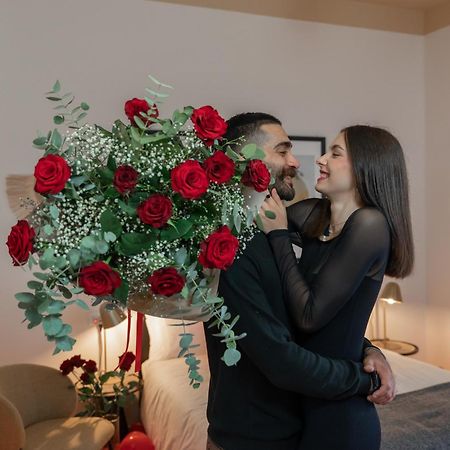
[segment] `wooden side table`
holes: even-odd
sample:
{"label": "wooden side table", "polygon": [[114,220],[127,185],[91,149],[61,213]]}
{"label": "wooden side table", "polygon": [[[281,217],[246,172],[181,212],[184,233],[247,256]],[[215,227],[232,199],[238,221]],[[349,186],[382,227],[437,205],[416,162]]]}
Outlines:
{"label": "wooden side table", "polygon": [[414,344],[402,341],[393,340],[387,339],[386,340],[382,339],[376,339],[372,340],[372,344],[382,349],[386,349],[406,356],[416,354],[419,350],[418,346]]}

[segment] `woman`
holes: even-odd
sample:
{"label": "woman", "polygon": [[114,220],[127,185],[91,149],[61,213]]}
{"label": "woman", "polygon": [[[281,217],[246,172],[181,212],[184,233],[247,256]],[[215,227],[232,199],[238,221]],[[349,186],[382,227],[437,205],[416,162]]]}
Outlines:
{"label": "woman", "polygon": [[[286,302],[299,331],[299,343],[308,349],[332,357],[361,361],[364,332],[385,275],[402,278],[411,272],[414,259],[408,195],[408,184],[403,151],[397,139],[385,130],[367,126],[352,126],[341,131],[327,153],[316,160],[321,172],[315,187],[327,199],[308,199],[290,206],[287,212],[275,190],[262,206],[260,216],[264,230],[268,235],[282,278]],[[374,405],[362,397],[355,397],[348,400],[336,402],[305,398],[301,406],[304,419],[304,429],[300,450],[338,449],[343,450],[378,449],[380,445],[380,425]],[[297,232],[303,248],[299,264],[296,260],[288,230]]]}

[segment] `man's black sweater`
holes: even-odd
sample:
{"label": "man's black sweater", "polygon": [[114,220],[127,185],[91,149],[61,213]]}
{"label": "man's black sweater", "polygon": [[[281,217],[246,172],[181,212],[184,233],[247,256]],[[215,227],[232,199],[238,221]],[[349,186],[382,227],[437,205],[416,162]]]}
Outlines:
{"label": "man's black sweater", "polygon": [[207,413],[209,424],[208,432],[214,442],[226,450],[295,450],[300,438],[302,426],[299,410],[300,394],[312,397],[338,400],[359,394],[366,395],[370,387],[370,376],[363,371],[361,363],[327,358],[306,350],[295,343],[294,331],[283,298],[280,277],[268,240],[263,233],[258,233],[247,245],[246,249],[228,270],[221,273],[219,291],[233,316],[241,316],[235,327],[235,333],[247,333],[246,337],[237,342],[243,358],[236,365],[228,368],[221,359],[225,345],[212,335],[218,331],[214,328],[205,328],[211,377]]}

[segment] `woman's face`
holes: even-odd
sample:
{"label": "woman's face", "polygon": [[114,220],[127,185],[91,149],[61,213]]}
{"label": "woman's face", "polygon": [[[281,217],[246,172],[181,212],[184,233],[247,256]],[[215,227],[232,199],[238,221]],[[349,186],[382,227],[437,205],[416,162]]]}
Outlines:
{"label": "woman's face", "polygon": [[356,191],[352,165],[347,149],[344,133],[340,133],[332,143],[328,151],[316,161],[320,168],[320,176],[317,181],[315,186],[316,190],[330,198],[341,198],[349,195],[354,196]]}

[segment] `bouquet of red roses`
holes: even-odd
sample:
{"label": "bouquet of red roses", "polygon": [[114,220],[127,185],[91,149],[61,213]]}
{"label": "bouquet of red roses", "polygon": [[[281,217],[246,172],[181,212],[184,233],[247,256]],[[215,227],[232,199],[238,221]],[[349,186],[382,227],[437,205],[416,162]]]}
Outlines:
{"label": "bouquet of red roses", "polygon": [[[153,298],[181,297],[189,305],[199,305],[208,317],[213,316],[219,329],[218,335],[226,345],[224,359],[227,364],[235,364],[240,357],[235,341],[243,336],[235,336],[229,312],[212,288],[211,271],[226,270],[256,230],[254,223],[255,212],[246,207],[241,185],[251,186],[258,191],[265,191],[270,181],[270,174],[261,159],[265,154],[253,144],[246,145],[237,155],[223,138],[228,125],[215,109],[209,106],[176,110],[170,119],[160,118],[159,109],[169,87],[150,77],[157,84],[157,90],[148,89],[149,97],[126,101],[125,112],[130,124],[117,120],[110,131],[97,125],[81,124],[90,107],[85,103],[75,106],[72,94],[62,94],[58,81],[46,97],[57,104],[54,124],[69,127],[64,136],[57,128],[33,140],[34,146],[45,152],[34,167],[35,189],[42,201],[23,200],[30,209],[29,216],[12,227],[7,244],[14,265],[28,265],[36,278],[28,283],[29,292],[18,293],[16,297],[31,328],[41,324],[48,340],[55,343],[55,352],[71,350],[75,341],[71,336],[71,326],[62,321],[62,313],[67,306],[74,303],[88,309],[84,300],[72,298],[82,293],[95,297],[94,306],[103,300],[128,307],[133,296],[144,295],[144,302]],[[192,335],[182,332],[180,346],[187,359],[192,353]],[[189,363],[195,380],[197,363],[194,357]]]}
{"label": "bouquet of red roses", "polygon": [[132,364],[135,359],[135,355],[131,352],[127,352],[119,358],[118,370],[110,371],[99,373],[96,361],[82,359],[80,355],[75,355],[61,363],[60,370],[63,375],[67,375],[72,374],[77,381],[77,388],[78,396],[85,409],[78,414],[80,416],[96,416],[103,417],[109,414],[118,414],[118,407],[124,407],[128,402],[136,400],[134,393],[140,388],[141,382],[137,374],[126,374],[130,369]]}

